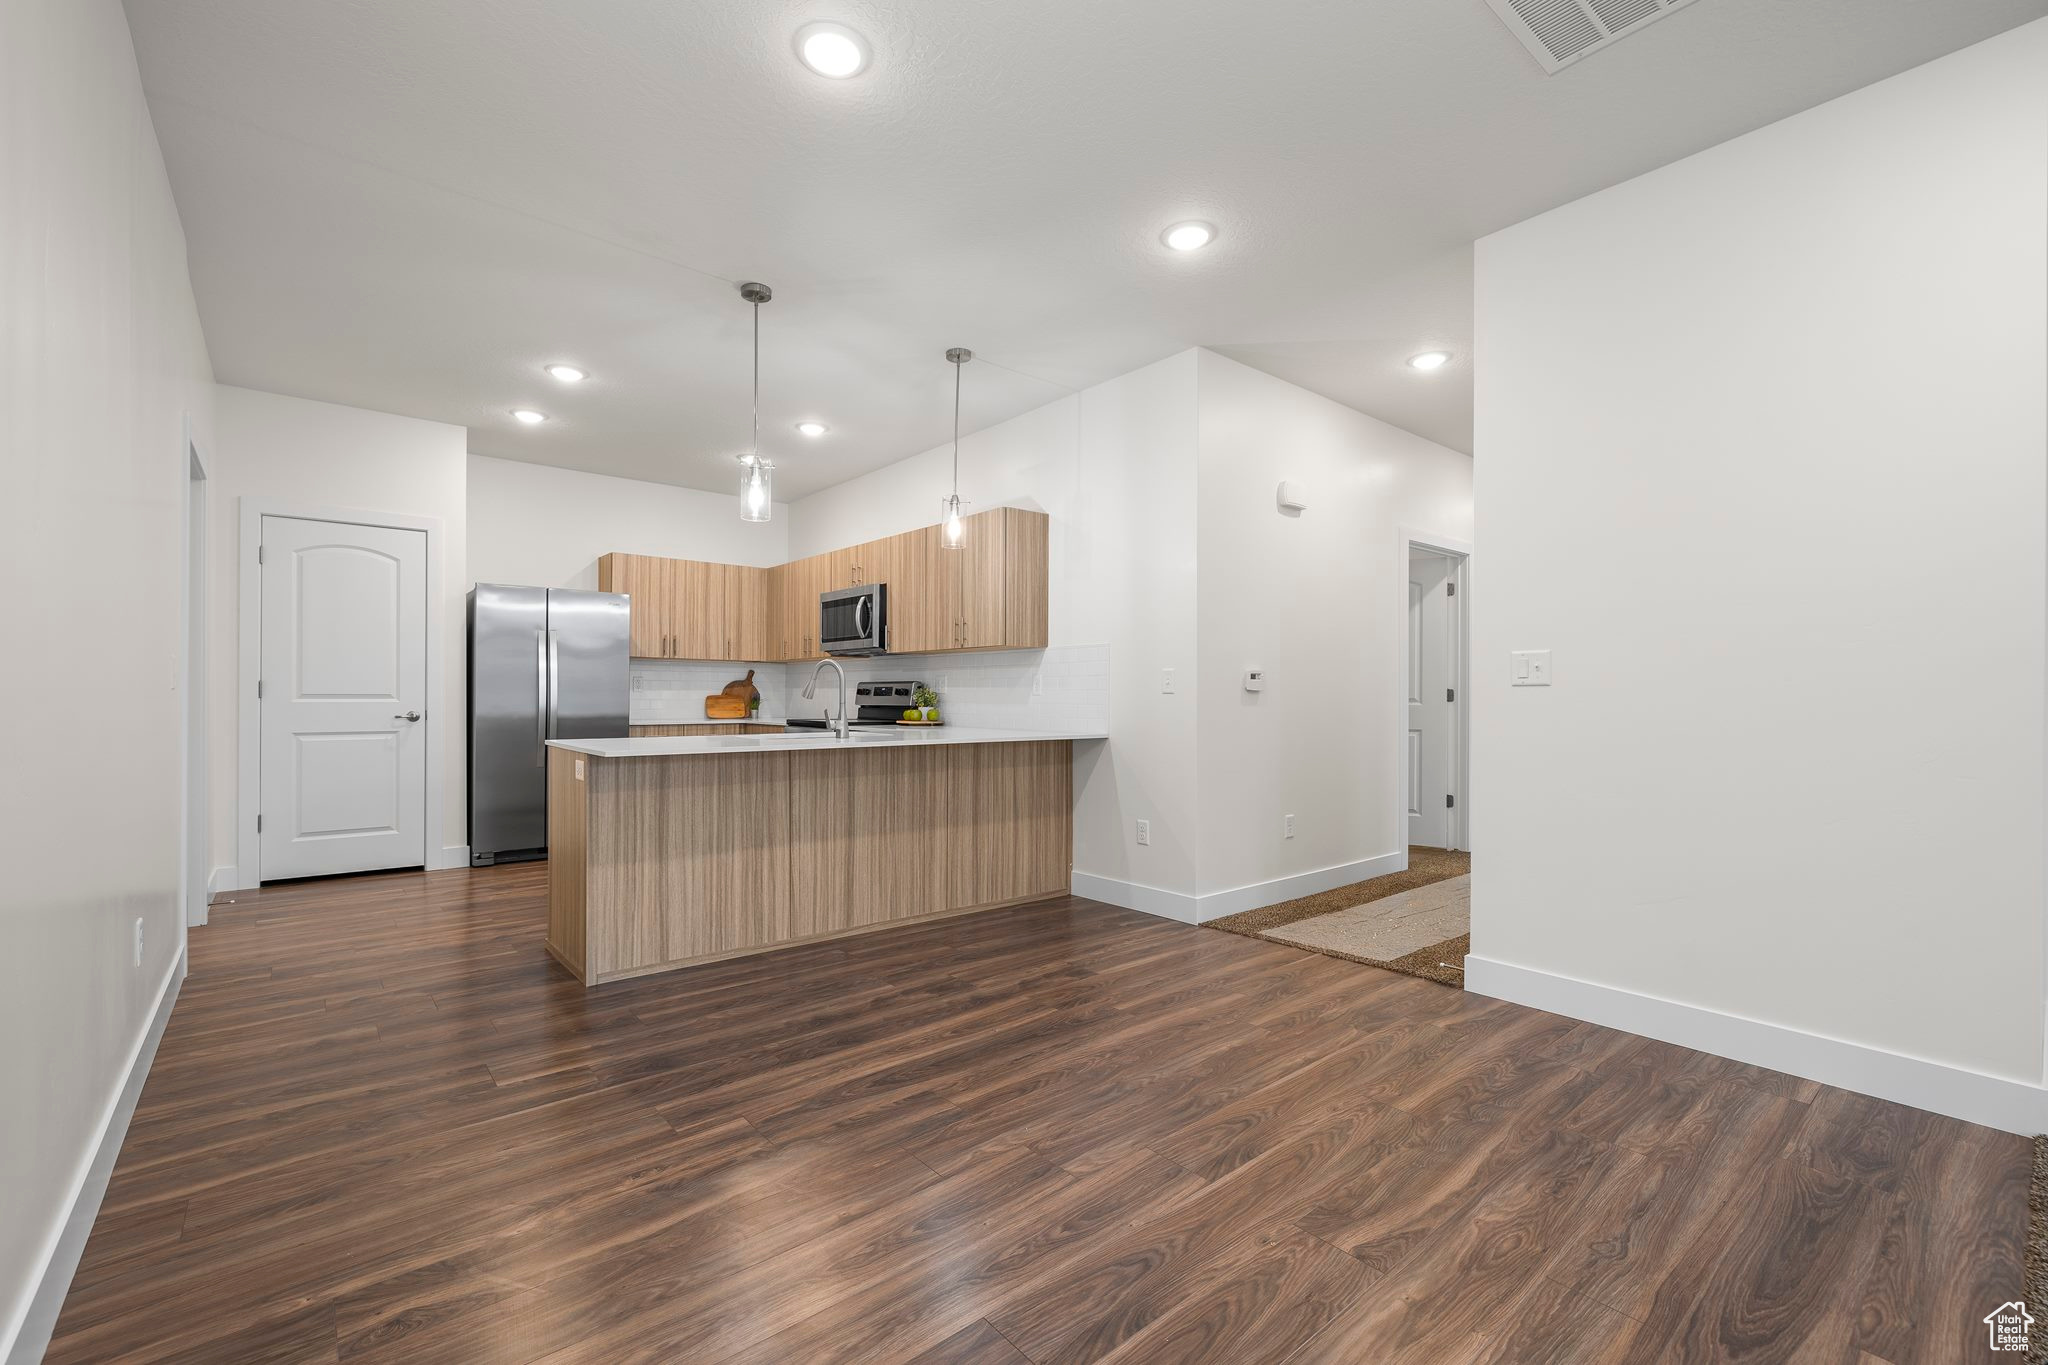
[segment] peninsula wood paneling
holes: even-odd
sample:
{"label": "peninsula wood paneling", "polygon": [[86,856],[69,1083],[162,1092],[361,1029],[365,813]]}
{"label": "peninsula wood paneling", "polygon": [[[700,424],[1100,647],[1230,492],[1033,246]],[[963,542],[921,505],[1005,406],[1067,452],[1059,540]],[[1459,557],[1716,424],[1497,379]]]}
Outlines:
{"label": "peninsula wood paneling", "polygon": [[976,745],[855,745],[774,751],[586,760],[589,782],[581,894],[587,926],[580,976],[589,984],[911,920],[1065,894],[1071,879],[1071,742]]}
{"label": "peninsula wood paneling", "polygon": [[547,947],[580,978],[589,975],[586,958],[587,889],[587,782],[577,779],[572,755],[550,748],[548,777],[549,831]]}

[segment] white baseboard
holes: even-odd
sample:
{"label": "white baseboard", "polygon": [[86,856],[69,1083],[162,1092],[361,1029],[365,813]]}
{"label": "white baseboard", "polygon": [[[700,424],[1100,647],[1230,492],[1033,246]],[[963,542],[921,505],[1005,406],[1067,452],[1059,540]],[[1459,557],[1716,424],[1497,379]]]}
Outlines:
{"label": "white baseboard", "polygon": [[1196,922],[1202,922],[1268,906],[1405,870],[1407,866],[1407,849],[1366,859],[1221,891],[1203,893],[1196,898]]}
{"label": "white baseboard", "polygon": [[1466,958],[1466,988],[1476,993],[1615,1028],[2009,1132],[2032,1135],[2048,1130],[2048,1091],[2039,1086],[1622,989],[1473,955]]}
{"label": "white baseboard", "polygon": [[443,870],[459,868],[468,868],[470,864],[470,848],[466,845],[460,846],[446,846],[441,851],[440,860],[429,870]]}
{"label": "white baseboard", "polygon": [[1071,874],[1070,888],[1073,895],[1190,924],[1196,923],[1197,902],[1194,896],[1137,883],[1122,881],[1077,871]]}
{"label": "white baseboard", "polygon": [[33,1365],[43,1356],[107,1188],[108,1182],[131,1118],[187,969],[182,948],[166,974],[148,1025],[136,1040],[121,1080],[110,1097],[94,1137],[73,1179],[65,1216],[48,1232],[29,1291],[0,1329],[0,1360],[9,1365]]}
{"label": "white baseboard", "polygon": [[1076,871],[1071,876],[1071,894],[1191,924],[1195,924],[1313,894],[1407,869],[1406,849],[1385,855],[1221,891],[1193,895]]}
{"label": "white baseboard", "polygon": [[238,868],[231,866],[213,868],[208,884],[208,903],[224,894],[238,890],[247,889],[242,887]]}

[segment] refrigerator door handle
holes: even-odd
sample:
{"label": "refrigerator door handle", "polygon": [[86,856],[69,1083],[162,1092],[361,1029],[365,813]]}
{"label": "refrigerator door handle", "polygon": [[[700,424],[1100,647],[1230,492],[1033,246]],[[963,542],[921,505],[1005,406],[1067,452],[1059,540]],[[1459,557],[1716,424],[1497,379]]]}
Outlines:
{"label": "refrigerator door handle", "polygon": [[549,736],[549,668],[548,631],[536,630],[536,713],[538,742],[535,767],[546,767],[546,741]]}
{"label": "refrigerator door handle", "polygon": [[553,739],[558,737],[559,683],[559,632],[551,629],[546,632],[547,654],[546,738]]}

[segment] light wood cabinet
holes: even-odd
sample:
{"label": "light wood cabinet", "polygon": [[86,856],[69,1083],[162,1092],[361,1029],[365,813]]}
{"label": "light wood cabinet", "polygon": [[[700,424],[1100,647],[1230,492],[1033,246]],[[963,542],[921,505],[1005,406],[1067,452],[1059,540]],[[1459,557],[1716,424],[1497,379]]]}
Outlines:
{"label": "light wood cabinet", "polygon": [[832,746],[719,754],[597,758],[550,750],[548,949],[587,985],[901,923],[1066,895],[1072,868],[1072,744],[1062,740],[987,745]]}
{"label": "light wood cabinet", "polygon": [[654,557],[623,554],[607,554],[599,560],[599,590],[630,595],[629,653],[634,657],[667,657],[669,595],[666,583],[670,561]]}
{"label": "light wood cabinet", "polygon": [[1048,641],[1049,520],[1045,514],[1013,508],[998,508],[969,517],[964,547],[947,553],[960,558],[958,649],[1045,648]]}
{"label": "light wood cabinet", "polygon": [[621,554],[605,555],[599,562],[599,587],[633,595],[631,636],[633,657],[744,661],[795,662],[818,659],[819,595],[832,589],[875,583],[888,585],[889,650],[904,654],[1046,647],[1050,525],[1046,513],[1000,507],[968,517],[963,548],[946,550],[936,525],[787,563],[771,569]]}
{"label": "light wood cabinet", "polygon": [[947,550],[942,545],[940,527],[933,526],[895,536],[889,584],[889,615],[890,649],[903,653],[927,653],[949,651],[958,648],[960,552]]}

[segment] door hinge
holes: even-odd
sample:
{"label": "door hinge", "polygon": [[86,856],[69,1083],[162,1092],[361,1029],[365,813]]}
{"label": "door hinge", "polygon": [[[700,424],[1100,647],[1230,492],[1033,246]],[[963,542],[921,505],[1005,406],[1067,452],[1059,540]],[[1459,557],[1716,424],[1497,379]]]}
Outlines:
{"label": "door hinge", "polygon": [[256,695],[259,700],[263,697],[263,681],[259,679],[256,685]]}
{"label": "door hinge", "polygon": [[265,562],[265,549],[263,545],[259,544],[258,548],[257,559],[259,566]]}
{"label": "door hinge", "polygon": [[1457,585],[1455,581],[1446,582],[1447,596],[1454,597],[1457,592]]}
{"label": "door hinge", "polygon": [[1446,799],[1446,808],[1455,808],[1455,799],[1454,795],[1447,794]]}
{"label": "door hinge", "polygon": [[259,812],[256,823],[257,832],[260,834],[262,830],[263,818]]}
{"label": "door hinge", "polygon": [[1456,699],[1455,688],[1446,688],[1447,695],[1446,698],[1447,703],[1454,703]]}

